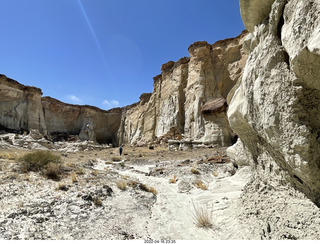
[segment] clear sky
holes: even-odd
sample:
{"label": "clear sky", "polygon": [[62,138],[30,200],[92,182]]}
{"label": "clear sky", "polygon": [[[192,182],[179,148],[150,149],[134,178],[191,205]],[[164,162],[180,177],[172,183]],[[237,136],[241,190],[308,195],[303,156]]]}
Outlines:
{"label": "clear sky", "polygon": [[0,28],[1,32],[0,45],[0,73],[25,85],[35,86],[41,88],[45,96],[50,96],[67,103],[92,105],[105,109],[120,106],[125,106],[139,101],[139,96],[145,92],[152,92],[153,86],[153,77],[161,73],[161,65],[171,60],[176,61],[182,57],[189,56],[188,49],[189,45],[196,41],[206,41],[211,44],[219,40],[234,37],[240,34],[245,28],[240,17],[239,0],[226,0],[222,1],[214,0],[0,0],[1,13]]}

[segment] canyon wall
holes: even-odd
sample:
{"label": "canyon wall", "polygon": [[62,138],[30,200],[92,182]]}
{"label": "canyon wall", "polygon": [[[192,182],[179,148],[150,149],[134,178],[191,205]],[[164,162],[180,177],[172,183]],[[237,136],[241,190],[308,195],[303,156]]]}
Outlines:
{"label": "canyon wall", "polygon": [[44,122],[44,118],[41,103],[42,91],[38,88],[27,86],[22,85],[14,80],[10,79],[3,75],[0,75],[0,112],[0,129],[5,129],[13,132],[26,130],[27,131],[31,128],[36,129],[43,134],[47,133],[46,127]]}
{"label": "canyon wall", "polygon": [[[245,25],[250,32],[244,43],[249,53],[241,81],[233,96],[229,106],[228,115],[231,127],[240,139],[232,148],[228,149],[229,155],[233,157],[234,163],[249,163],[254,169],[258,189],[262,187],[288,184],[288,182],[303,192],[318,205],[320,204],[320,87],[320,14],[320,2],[315,0],[276,0],[263,2],[255,0],[240,0],[241,14]],[[240,156],[246,154],[246,158]]]}
{"label": "canyon wall", "polygon": [[213,145],[228,146],[232,144],[234,135],[229,126],[226,114],[227,102],[227,96],[229,92],[236,83],[241,75],[247,56],[243,53],[242,44],[246,36],[247,32],[243,32],[239,37],[219,41],[211,45],[206,42],[197,42],[189,46],[189,51],[190,57],[186,57],[182,58],[176,62],[170,61],[161,67],[161,74],[154,78],[154,86],[152,94],[146,98],[141,100],[139,104],[127,111],[125,119],[123,123],[123,141],[133,143],[159,141],[163,138],[169,139],[168,134],[174,132],[177,139],[182,139],[206,145]]}
{"label": "canyon wall", "polygon": [[118,108],[107,111],[91,106],[84,106],[68,104],[59,101],[49,97],[42,97],[42,93],[41,89],[23,85],[0,74],[0,130],[7,130],[5,131],[20,133],[25,131],[29,132],[33,130],[39,131],[43,136],[53,140],[67,139],[69,135],[78,136],[82,140],[90,140],[102,143],[109,143],[118,144],[117,134],[122,116],[122,109]]}
{"label": "canyon wall", "polygon": [[56,133],[66,133],[72,135],[79,135],[80,140],[88,140],[95,141],[99,143],[111,143],[117,146],[118,142],[117,134],[122,114],[122,108],[117,108],[106,111],[93,106],[83,105],[77,105],[67,104],[50,97],[42,97],[42,104],[47,132],[52,135]]}
{"label": "canyon wall", "polygon": [[142,145],[150,143],[168,142],[169,139],[175,139],[203,145],[211,145],[230,146],[233,142],[235,134],[231,130],[226,114],[228,105],[227,98],[228,94],[237,82],[242,73],[247,57],[243,50],[242,44],[248,32],[245,31],[237,37],[219,41],[211,45],[206,42],[197,42],[189,46],[190,57],[185,57],[175,62],[171,61],[161,66],[161,74],[155,77],[153,92],[142,94],[138,103],[122,108],[117,108],[107,111],[95,107],[67,104],[49,97],[43,97],[40,89],[23,85],[2,75],[0,79],[0,121],[1,129],[18,132],[35,130],[54,141],[63,139],[67,140],[70,135],[80,139],[94,141],[101,143],[110,143],[117,145],[124,143],[136,143]]}

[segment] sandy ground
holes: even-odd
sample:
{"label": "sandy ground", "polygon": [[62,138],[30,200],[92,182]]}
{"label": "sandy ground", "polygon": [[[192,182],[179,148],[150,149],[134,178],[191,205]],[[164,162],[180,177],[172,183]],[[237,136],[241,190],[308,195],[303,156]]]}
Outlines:
{"label": "sandy ground", "polygon": [[[257,171],[252,171],[249,166],[236,168],[224,155],[225,148],[202,148],[184,151],[168,151],[167,147],[156,146],[154,149],[124,146],[123,156],[119,156],[119,148],[110,148],[85,142],[72,142],[51,143],[43,139],[33,139],[28,135],[0,134],[0,240],[133,240],[162,240],[266,240],[316,240],[320,239],[320,212],[318,207],[303,194],[287,184],[279,184],[271,177],[262,181]],[[60,179],[56,180],[49,179],[41,172],[32,172],[23,173],[17,159],[23,155],[40,149],[48,150],[60,156],[62,160]],[[198,227],[194,216],[201,208],[206,216],[211,216],[209,228]]]}
{"label": "sandy ground", "polygon": [[[179,192],[178,184],[168,184],[168,177],[158,177],[149,175],[160,163],[166,167],[171,168],[168,166],[187,159],[196,161],[202,158],[204,159],[217,154],[224,154],[224,148],[208,149],[198,149],[186,151],[178,151],[174,152],[168,151],[166,147],[156,147],[154,151],[146,148],[132,148],[126,147],[124,158],[139,156],[142,154],[147,161],[140,163],[134,161],[126,163],[126,166],[131,169],[117,171],[121,174],[145,183],[146,185],[155,186],[158,193],[156,203],[152,206],[150,219],[147,223],[145,228],[149,234],[148,238],[156,240],[204,240],[217,239],[221,240],[232,239],[238,239],[239,235],[238,233],[235,213],[232,209],[232,203],[236,201],[242,192],[245,185],[250,179],[251,172],[249,167],[244,167],[238,170],[235,175],[225,175],[206,178],[208,189],[205,190],[194,188],[187,192]],[[200,209],[202,208],[212,216],[212,221],[213,225],[210,229],[195,227],[194,216],[195,208]],[[104,160],[100,159],[94,168],[98,170],[106,170]],[[117,154],[117,149],[113,149],[111,154]],[[187,175],[180,175],[181,179]],[[125,158],[120,163],[126,161]],[[179,182],[179,176],[176,181]]]}
{"label": "sandy ground", "polygon": [[[245,185],[250,177],[250,169],[246,167],[239,170],[236,175],[214,180],[208,184],[208,190],[197,189],[193,189],[186,193],[178,193],[178,184],[168,184],[168,179],[155,177],[151,176],[147,176],[141,173],[137,173],[133,170],[129,170],[121,172],[122,174],[138,180],[148,185],[155,186],[158,193],[156,202],[153,206],[150,221],[148,222],[147,227],[151,239],[160,240],[182,239],[189,240],[231,239],[237,237],[237,233],[234,228],[231,230],[225,227],[232,226],[230,222],[235,220],[232,216],[232,211],[227,212],[233,201],[239,197]],[[197,209],[202,207],[212,215],[213,224],[213,228],[208,229],[200,228],[195,229],[195,222],[193,216],[194,208],[193,203]],[[128,166],[133,166],[134,169],[147,173],[153,165],[137,166],[133,164],[128,164]]]}
{"label": "sandy ground", "polygon": [[[168,151],[167,147],[157,147],[152,150],[145,148],[135,148],[126,146],[120,158],[117,148],[102,148],[94,150],[71,152],[55,152],[63,158],[65,167],[71,171],[58,182],[47,179],[38,173],[31,172],[27,174],[20,173],[16,160],[3,155],[15,155],[15,158],[31,151],[19,149],[1,149],[0,154],[1,167],[0,222],[0,239],[130,239],[183,240],[238,239],[237,218],[232,206],[239,198],[245,185],[250,179],[251,170],[247,167],[236,170],[231,163],[212,163],[205,161],[210,157],[223,154],[225,149],[221,148],[201,149],[173,152]],[[212,216],[212,228],[197,227],[194,217],[195,209],[203,209],[207,214]],[[117,187],[118,180],[137,182],[156,189],[156,194],[142,191],[137,187],[133,188],[128,187],[124,192]],[[97,207],[88,200],[88,196],[94,197],[99,195],[103,206]],[[208,190],[197,189],[194,184],[195,180],[201,180]],[[83,174],[78,174],[76,183],[70,182],[70,175],[80,170]],[[63,192],[56,189],[59,184],[65,184],[69,190]],[[112,194],[100,193],[108,188],[112,189]],[[195,167],[200,174],[190,173]],[[43,210],[43,205],[50,206],[47,212]],[[169,182],[175,175],[176,183]],[[69,223],[75,224],[72,228]]]}

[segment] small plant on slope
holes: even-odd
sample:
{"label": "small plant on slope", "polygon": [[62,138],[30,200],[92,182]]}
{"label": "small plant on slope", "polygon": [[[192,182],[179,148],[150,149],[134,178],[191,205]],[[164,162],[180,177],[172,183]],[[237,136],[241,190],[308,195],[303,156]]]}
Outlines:
{"label": "small plant on slope", "polygon": [[172,184],[176,183],[177,179],[176,180],[176,175],[173,175],[173,178],[169,179],[169,183]]}
{"label": "small plant on slope", "polygon": [[122,190],[123,191],[127,189],[127,182],[123,180],[119,180],[117,183],[118,188]]}
{"label": "small plant on slope", "polygon": [[203,228],[207,229],[212,228],[212,213],[207,210],[209,209],[202,207],[196,207],[193,201],[192,200],[192,204],[194,209],[193,215],[193,219],[195,222],[197,227],[202,228]]}

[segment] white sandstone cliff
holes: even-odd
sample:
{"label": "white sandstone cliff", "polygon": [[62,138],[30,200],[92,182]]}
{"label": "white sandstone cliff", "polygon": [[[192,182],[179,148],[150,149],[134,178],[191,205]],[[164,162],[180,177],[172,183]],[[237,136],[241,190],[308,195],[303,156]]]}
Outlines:
{"label": "white sandstone cliff", "polygon": [[[273,185],[283,185],[289,182],[304,193],[317,204],[320,205],[320,148],[319,144],[320,126],[320,75],[320,17],[320,2],[311,0],[280,0],[268,1],[263,4],[259,1],[249,0],[240,0],[242,18],[245,25],[251,32],[245,42],[245,46],[249,49],[249,56],[243,74],[241,82],[233,97],[229,106],[228,115],[231,127],[240,138],[235,147],[229,151],[236,163],[237,159],[234,148],[245,148],[241,155],[250,155],[250,163],[255,170],[257,181]],[[251,14],[256,9],[260,9],[260,18]]]}
{"label": "white sandstone cliff", "polygon": [[[176,62],[171,61],[161,66],[162,73],[154,78],[154,87],[153,92],[149,100],[141,102],[127,111],[125,118],[123,129],[123,141],[131,143],[148,142],[158,140],[174,130],[185,140],[203,144],[226,146],[231,145],[234,135],[230,128],[226,115],[226,109],[227,103],[222,103],[220,108],[216,107],[222,99],[226,99],[229,92],[236,83],[241,75],[247,57],[244,53],[242,47],[243,42],[247,33],[245,32],[238,36],[239,37],[219,41],[211,45],[206,42],[196,42],[189,47],[190,58],[186,57],[181,59]],[[205,105],[206,109],[202,109]]]}

